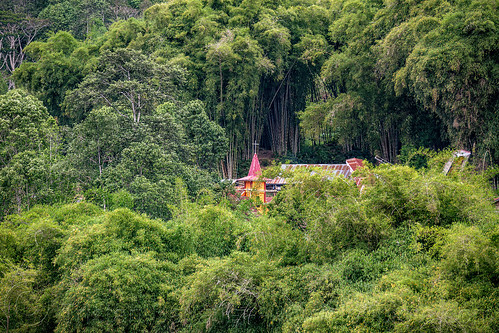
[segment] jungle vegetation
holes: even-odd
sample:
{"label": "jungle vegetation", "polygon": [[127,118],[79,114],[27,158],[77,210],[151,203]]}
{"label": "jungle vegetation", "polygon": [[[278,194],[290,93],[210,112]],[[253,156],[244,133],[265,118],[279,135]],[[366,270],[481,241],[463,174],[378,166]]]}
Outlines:
{"label": "jungle vegetation", "polygon": [[[499,132],[498,79],[499,14],[496,0],[273,0],[84,0],[16,0],[0,3],[0,326],[5,332],[143,332],[499,332],[499,215],[491,203],[498,195]],[[366,167],[356,172],[362,186],[349,179],[331,178],[320,173],[288,175],[291,183],[268,204],[264,214],[255,213],[254,202],[240,199],[226,180],[244,176],[256,143],[274,154],[275,160],[310,163],[343,163],[347,157],[365,158]],[[467,149],[473,153],[466,169],[443,176],[442,168],[454,149]],[[392,164],[370,165],[376,155]],[[268,168],[269,177],[279,169]]]}
{"label": "jungle vegetation", "polygon": [[194,201],[189,199],[187,187],[179,180],[173,189],[178,200],[169,219],[157,219],[131,211],[125,193],[113,195],[112,208],[105,210],[89,202],[35,206],[28,211],[7,216],[0,225],[0,321],[5,331],[75,332],[90,331],[145,332],[496,332],[499,327],[498,261],[499,257],[499,215],[490,202],[491,192],[484,178],[471,171],[445,176],[441,171],[444,160],[438,157],[431,160],[435,167],[417,170],[408,166],[385,165],[365,168],[356,174],[364,183],[362,192],[353,180],[341,178],[328,179],[319,173],[295,175],[292,184],[276,196],[263,215],[254,213],[249,200],[239,200],[229,193],[205,191]]}

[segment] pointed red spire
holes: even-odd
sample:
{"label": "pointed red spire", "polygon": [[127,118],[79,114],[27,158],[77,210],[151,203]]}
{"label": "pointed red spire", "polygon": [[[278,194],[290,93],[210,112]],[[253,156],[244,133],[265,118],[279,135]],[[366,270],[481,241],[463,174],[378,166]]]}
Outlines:
{"label": "pointed red spire", "polygon": [[262,174],[262,173],[259,161],[256,153],[255,153],[252,160],[248,174],[248,176],[241,178],[237,179],[237,181],[254,181],[259,180]]}
{"label": "pointed red spire", "polygon": [[255,153],[252,160],[248,175],[248,177],[257,177],[261,176],[261,169],[259,161],[256,153]]}

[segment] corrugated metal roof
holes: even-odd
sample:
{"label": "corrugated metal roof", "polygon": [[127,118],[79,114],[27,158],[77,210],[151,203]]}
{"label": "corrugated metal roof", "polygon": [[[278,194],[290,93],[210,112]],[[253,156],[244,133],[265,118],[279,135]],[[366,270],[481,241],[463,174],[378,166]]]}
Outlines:
{"label": "corrugated metal roof", "polygon": [[[281,168],[286,171],[294,171],[298,169],[305,169],[318,168],[322,169],[333,177],[336,176],[341,175],[345,177],[350,177],[352,173],[352,169],[350,168],[348,164],[282,164]],[[285,178],[277,176],[279,177],[265,181],[268,184],[286,184],[287,182]]]}
{"label": "corrugated metal roof", "polygon": [[363,160],[356,158],[352,158],[347,160],[346,161],[346,162],[352,170],[352,172],[364,166],[363,161]]}

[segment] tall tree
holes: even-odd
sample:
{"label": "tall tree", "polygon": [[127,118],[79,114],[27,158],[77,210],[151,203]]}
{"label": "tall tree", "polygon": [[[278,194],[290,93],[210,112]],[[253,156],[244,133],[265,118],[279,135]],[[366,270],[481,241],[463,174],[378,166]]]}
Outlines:
{"label": "tall tree", "polygon": [[[6,72],[9,77],[12,74],[14,70],[22,64],[26,57],[24,50],[25,47],[35,40],[42,30],[49,25],[48,21],[6,11],[0,11],[0,69]],[[15,88],[14,81],[9,78],[9,89]]]}
{"label": "tall tree", "polygon": [[158,105],[166,101],[178,101],[181,91],[181,87],[185,80],[185,71],[176,65],[162,65],[155,62],[140,52],[128,49],[119,49],[113,52],[105,51],[99,59],[99,64],[94,72],[90,73],[76,89],[68,93],[64,103],[70,115],[78,119],[84,118],[89,111],[96,107],[103,106],[109,106],[119,115],[132,118],[133,122],[139,123],[142,115],[152,111]]}
{"label": "tall tree", "polygon": [[54,119],[49,114],[41,102],[34,97],[21,90],[11,90],[7,94],[0,96],[0,193],[1,201],[0,217],[12,213],[18,213],[37,204],[59,201],[64,201],[72,190],[72,169],[64,164],[61,156],[59,130]]}
{"label": "tall tree", "polygon": [[[483,142],[483,138],[490,135],[488,123],[497,118],[497,97],[499,93],[497,85],[499,65],[495,56],[499,39],[496,28],[499,23],[496,3],[484,1],[473,1],[469,3],[459,3],[450,11],[443,14],[437,22],[433,22],[435,29],[426,35],[411,51],[404,66],[400,69],[395,78],[397,92],[401,93],[408,88],[418,102],[438,116],[446,127],[450,138],[455,146],[471,150]],[[497,154],[497,147],[484,147],[494,154]]]}
{"label": "tall tree", "polygon": [[27,89],[41,100],[47,108],[50,114],[58,119],[60,123],[67,123],[71,120],[63,113],[62,105],[66,92],[75,88],[80,83],[83,78],[84,65],[92,59],[91,52],[88,47],[84,46],[79,42],[68,32],[61,31],[51,35],[45,42],[37,41],[33,42],[25,48],[25,52],[29,56],[31,61],[26,61],[14,71],[13,78],[16,84],[20,87]]}
{"label": "tall tree", "polygon": [[56,32],[60,30],[71,31],[78,39],[84,39],[92,36],[96,30],[104,30],[114,22],[121,20],[139,16],[142,10],[142,0],[135,1],[119,0],[86,0],[82,1],[74,0],[60,0],[58,1],[52,1],[40,12],[39,17],[51,22],[52,29]]}
{"label": "tall tree", "polygon": [[0,167],[5,167],[16,154],[29,150],[36,151],[41,151],[46,148],[49,148],[55,145],[55,137],[57,129],[55,120],[48,114],[47,110],[39,100],[22,90],[12,90],[4,95],[0,95]]}

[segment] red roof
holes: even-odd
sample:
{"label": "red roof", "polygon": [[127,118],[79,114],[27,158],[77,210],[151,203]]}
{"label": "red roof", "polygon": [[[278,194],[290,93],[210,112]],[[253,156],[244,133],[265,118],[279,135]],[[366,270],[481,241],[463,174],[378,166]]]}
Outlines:
{"label": "red roof", "polygon": [[247,176],[236,180],[239,181],[253,181],[258,179],[261,177],[262,173],[259,161],[256,153],[255,153],[252,160],[250,168]]}
{"label": "red roof", "polygon": [[356,158],[353,158],[346,160],[346,162],[353,172],[357,169],[363,167],[363,160]]}
{"label": "red roof", "polygon": [[[285,164],[281,165],[282,170],[292,171],[299,169],[319,168],[324,170],[333,176],[341,175],[347,178],[357,169],[364,166],[363,164],[363,160],[356,158],[347,159],[345,164]],[[257,154],[255,153],[247,176],[242,178],[237,179],[237,181],[247,181],[264,180],[268,184],[286,184],[287,180],[279,176],[273,179],[261,178],[262,173]],[[359,180],[355,179],[357,183]]]}

